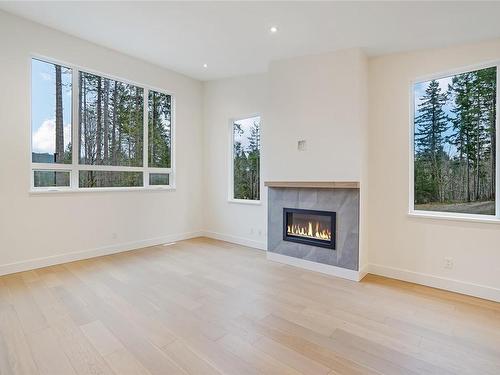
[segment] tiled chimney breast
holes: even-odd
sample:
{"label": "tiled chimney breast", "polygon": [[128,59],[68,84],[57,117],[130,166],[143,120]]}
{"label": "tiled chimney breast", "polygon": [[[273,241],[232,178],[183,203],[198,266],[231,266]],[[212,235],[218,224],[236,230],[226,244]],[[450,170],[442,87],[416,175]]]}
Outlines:
{"label": "tiled chimney breast", "polygon": [[[269,187],[268,196],[268,251],[271,252],[315,262],[339,267],[357,271],[359,262],[359,217],[360,195],[358,188],[319,188]],[[283,239],[283,211],[284,207],[328,211],[333,211],[337,213],[336,250],[285,241]]]}

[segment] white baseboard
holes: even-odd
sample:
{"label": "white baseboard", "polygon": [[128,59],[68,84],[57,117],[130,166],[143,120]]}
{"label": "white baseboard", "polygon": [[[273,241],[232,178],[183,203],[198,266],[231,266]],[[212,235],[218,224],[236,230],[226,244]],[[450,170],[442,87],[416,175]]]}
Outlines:
{"label": "white baseboard", "polygon": [[305,269],[318,272],[343,278],[354,281],[360,281],[362,277],[360,272],[330,265],[323,264],[302,259],[284,255],[271,252],[267,251],[267,259],[270,260]]}
{"label": "white baseboard", "polygon": [[359,281],[361,281],[369,272],[369,265],[364,265],[366,266],[361,267],[359,271],[358,270],[359,276]]}
{"label": "white baseboard", "polygon": [[457,280],[413,271],[409,270],[396,268],[375,264],[368,264],[368,273],[396,279],[454,292],[494,301],[496,302],[500,302],[500,289],[473,283],[465,282]]}
{"label": "white baseboard", "polygon": [[68,253],[33,259],[1,265],[0,266],[0,275],[10,274],[69,262],[87,259],[117,253],[163,244],[202,236],[202,232],[189,232],[142,240],[102,247],[83,251]]}
{"label": "white baseboard", "polygon": [[203,231],[203,236],[210,238],[228,242],[237,244],[262,250],[267,250],[267,241],[262,242],[249,239],[242,237],[234,236],[215,232],[209,231]]}

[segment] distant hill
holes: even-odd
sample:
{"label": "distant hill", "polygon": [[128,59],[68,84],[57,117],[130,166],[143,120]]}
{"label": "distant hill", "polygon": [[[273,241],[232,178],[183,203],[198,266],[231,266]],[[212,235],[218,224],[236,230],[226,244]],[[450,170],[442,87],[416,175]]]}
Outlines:
{"label": "distant hill", "polygon": [[38,153],[32,152],[32,162],[35,163],[54,163],[55,161],[55,156],[54,154],[44,153]]}

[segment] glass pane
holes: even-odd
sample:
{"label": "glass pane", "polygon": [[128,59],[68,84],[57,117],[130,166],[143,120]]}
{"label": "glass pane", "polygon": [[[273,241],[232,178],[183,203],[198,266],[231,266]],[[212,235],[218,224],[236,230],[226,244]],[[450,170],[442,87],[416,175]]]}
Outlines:
{"label": "glass pane", "polygon": [[287,213],[287,235],[300,237],[311,238],[330,241],[332,236],[331,229],[332,224],[331,221],[332,220],[331,216],[313,214],[291,213]]}
{"label": "glass pane", "polygon": [[260,117],[254,117],[235,121],[233,125],[233,168],[234,190],[234,199],[260,200]]}
{"label": "glass pane", "polygon": [[79,171],[79,187],[84,188],[109,187],[139,187],[143,186],[143,172],[126,172],[104,171]]}
{"label": "glass pane", "polygon": [[166,94],[160,93],[153,91],[149,91],[148,106],[148,127],[149,131],[148,144],[148,162],[150,167],[171,168],[171,96]]}
{"label": "glass pane", "polygon": [[495,179],[496,157],[495,148],[496,130],[495,126],[496,112],[496,67],[484,69],[419,83],[414,86],[415,107],[414,126],[415,130],[414,181],[414,202],[416,210],[452,212],[472,214],[495,215]]}
{"label": "glass pane", "polygon": [[134,167],[143,166],[143,89],[139,87],[80,71],[79,79],[80,83],[79,104],[80,121],[79,125],[80,133],[80,164],[95,165],[134,166]]}
{"label": "glass pane", "polygon": [[48,171],[34,170],[34,187],[70,187],[70,171]]}
{"label": "glass pane", "polygon": [[71,127],[72,115],[71,111],[72,91],[72,70],[63,66],[32,59],[32,150],[32,163],[71,163],[72,159],[71,152]]}
{"label": "glass pane", "polygon": [[155,173],[151,173],[149,176],[149,184],[152,185],[169,185],[169,174]]}

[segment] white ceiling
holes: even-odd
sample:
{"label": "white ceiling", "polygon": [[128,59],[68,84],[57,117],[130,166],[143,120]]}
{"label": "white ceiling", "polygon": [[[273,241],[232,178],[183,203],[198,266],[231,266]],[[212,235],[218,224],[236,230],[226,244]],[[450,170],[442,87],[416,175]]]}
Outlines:
{"label": "white ceiling", "polygon": [[[265,71],[271,60],[361,46],[371,56],[416,49],[443,46],[500,37],[500,2],[376,2],[154,2],[0,2],[1,9],[96,43],[202,80],[206,80]],[[280,30],[272,35],[268,29],[275,24]],[[202,68],[205,62],[209,68]]]}

